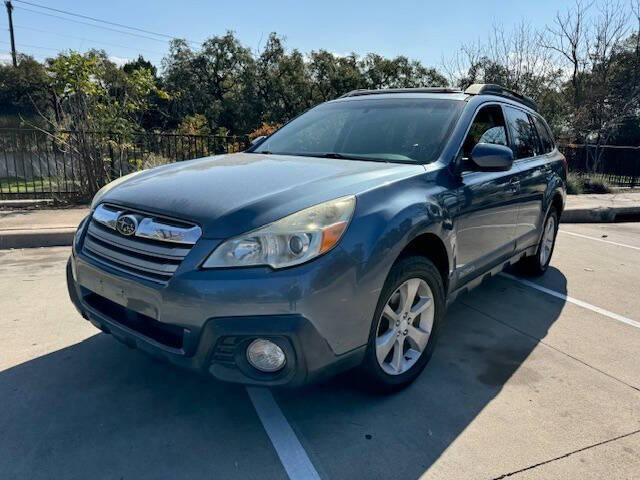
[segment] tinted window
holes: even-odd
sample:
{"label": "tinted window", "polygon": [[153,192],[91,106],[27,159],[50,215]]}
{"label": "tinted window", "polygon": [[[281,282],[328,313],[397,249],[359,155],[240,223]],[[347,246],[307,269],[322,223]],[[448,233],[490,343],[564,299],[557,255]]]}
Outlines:
{"label": "tinted window", "polygon": [[525,112],[514,108],[505,107],[508,125],[512,140],[512,148],[514,152],[514,158],[517,159],[532,157],[539,154],[539,149],[537,136],[529,117]]}
{"label": "tinted window", "polygon": [[547,153],[551,152],[555,148],[554,143],[547,127],[541,119],[537,116],[533,116],[534,123],[539,137],[543,153]]}
{"label": "tinted window", "polygon": [[462,157],[469,159],[472,151],[476,144],[481,143],[486,143],[497,144],[507,146],[507,138],[505,122],[501,107],[497,105],[490,105],[480,109],[476,115],[463,144]]}
{"label": "tinted window", "polygon": [[329,154],[338,154],[355,159],[426,163],[436,160],[450,131],[465,104],[457,100],[425,98],[366,98],[322,104],[295,119],[258,146],[255,151],[279,154],[318,156]]}

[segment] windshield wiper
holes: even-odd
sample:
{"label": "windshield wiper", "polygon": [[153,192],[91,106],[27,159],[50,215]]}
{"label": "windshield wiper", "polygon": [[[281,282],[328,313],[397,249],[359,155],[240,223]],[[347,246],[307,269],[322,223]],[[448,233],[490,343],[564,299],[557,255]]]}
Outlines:
{"label": "windshield wiper", "polygon": [[323,158],[344,159],[348,159],[349,158],[344,155],[339,153],[333,152],[327,152],[329,153],[324,153],[320,155]]}
{"label": "windshield wiper", "polygon": [[365,156],[355,155],[347,155],[335,152],[329,152],[321,154],[316,156],[323,158],[338,159],[354,160],[383,162],[387,163],[388,160],[380,158],[374,158]]}

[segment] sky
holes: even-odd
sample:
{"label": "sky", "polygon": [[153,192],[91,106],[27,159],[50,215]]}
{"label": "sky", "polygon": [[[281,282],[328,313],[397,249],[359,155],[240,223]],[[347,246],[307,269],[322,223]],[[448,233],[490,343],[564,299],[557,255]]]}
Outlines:
{"label": "sky", "polygon": [[[486,37],[494,24],[500,24],[508,28],[523,21],[535,28],[550,24],[558,10],[563,10],[574,4],[574,0],[461,0],[455,2],[404,0],[326,0],[314,1],[272,0],[268,2],[255,0],[222,1],[112,0],[107,1],[87,0],[29,0],[29,2],[126,25],[174,37],[186,38],[195,42],[233,30],[244,45],[257,52],[271,31],[286,37],[286,46],[306,53],[312,50],[324,49],[339,54],[375,52],[388,57],[402,55],[422,61],[425,65],[438,67],[444,58],[451,56],[463,45]],[[158,66],[168,47],[168,38],[137,32],[133,32],[146,38],[124,34],[124,29],[50,11],[14,0],[13,18],[17,50],[40,59],[68,49],[84,51],[90,48],[102,48],[119,64],[140,54]],[[0,12],[0,59],[7,59],[10,48],[7,15],[3,8]],[[97,28],[93,24],[113,29]]]}

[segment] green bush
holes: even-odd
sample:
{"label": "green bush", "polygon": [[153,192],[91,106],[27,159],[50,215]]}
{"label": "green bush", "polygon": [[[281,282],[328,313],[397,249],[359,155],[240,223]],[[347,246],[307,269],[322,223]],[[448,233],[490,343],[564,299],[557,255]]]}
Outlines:
{"label": "green bush", "polygon": [[603,194],[611,192],[611,188],[606,180],[598,178],[592,178],[588,177],[584,179],[584,189],[585,193]]}
{"label": "green bush", "polygon": [[584,182],[582,177],[575,173],[570,172],[567,177],[567,194],[580,194],[584,193]]}
{"label": "green bush", "polygon": [[574,172],[569,172],[567,179],[567,194],[600,194],[609,193],[612,191],[610,186],[606,180],[596,177],[592,177],[587,174],[578,174]]}

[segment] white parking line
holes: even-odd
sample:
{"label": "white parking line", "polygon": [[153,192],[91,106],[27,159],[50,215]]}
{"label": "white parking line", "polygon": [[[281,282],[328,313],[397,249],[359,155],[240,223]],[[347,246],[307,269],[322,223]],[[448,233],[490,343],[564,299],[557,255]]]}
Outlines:
{"label": "white parking line", "polygon": [[560,234],[561,233],[578,237],[592,240],[614,245],[628,248],[636,250],[640,250],[640,247],[633,246],[616,242],[611,241],[585,235],[567,231],[563,230],[559,230]]}
{"label": "white parking line", "polygon": [[516,281],[537,290],[547,294],[574,304],[581,307],[595,312],[631,326],[640,329],[640,322],[623,316],[599,307],[552,290],[541,286],[528,280],[516,277],[512,275],[503,272],[501,275],[508,278]]}
{"label": "white parking line", "polygon": [[246,389],[261,422],[272,443],[283,466],[291,480],[320,480],[320,476],[315,469],[308,456],[274,398],[269,389],[255,387],[247,387]]}

